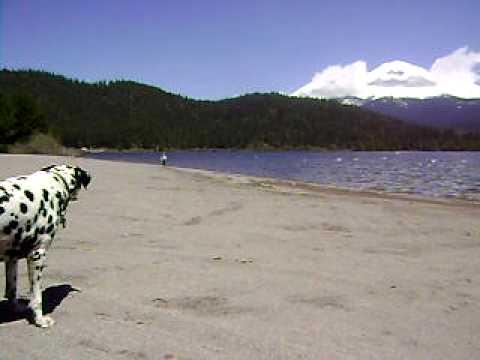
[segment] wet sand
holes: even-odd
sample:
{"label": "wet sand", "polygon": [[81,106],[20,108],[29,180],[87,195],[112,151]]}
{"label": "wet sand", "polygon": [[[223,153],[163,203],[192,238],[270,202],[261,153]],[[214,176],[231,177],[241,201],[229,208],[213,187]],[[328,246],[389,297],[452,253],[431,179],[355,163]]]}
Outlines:
{"label": "wet sand", "polygon": [[[2,155],[0,159],[0,178],[32,172],[46,165],[68,161],[89,170],[93,176],[91,186],[68,208],[67,227],[58,234],[48,256],[44,279],[44,308],[57,322],[52,328],[43,330],[5,312],[5,301],[0,302],[0,359],[358,359],[476,359],[480,354],[480,206],[460,201],[433,201],[408,197],[346,191],[315,186],[139,164],[42,156]],[[20,262],[21,295],[27,295],[26,264]]]}

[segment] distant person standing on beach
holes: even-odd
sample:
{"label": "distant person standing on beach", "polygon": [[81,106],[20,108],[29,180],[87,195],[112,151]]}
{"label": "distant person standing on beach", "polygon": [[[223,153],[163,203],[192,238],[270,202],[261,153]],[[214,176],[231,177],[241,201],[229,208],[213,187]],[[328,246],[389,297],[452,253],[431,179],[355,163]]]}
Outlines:
{"label": "distant person standing on beach", "polygon": [[166,154],[165,153],[164,151],[161,158],[161,164],[162,166],[166,166],[167,158]]}

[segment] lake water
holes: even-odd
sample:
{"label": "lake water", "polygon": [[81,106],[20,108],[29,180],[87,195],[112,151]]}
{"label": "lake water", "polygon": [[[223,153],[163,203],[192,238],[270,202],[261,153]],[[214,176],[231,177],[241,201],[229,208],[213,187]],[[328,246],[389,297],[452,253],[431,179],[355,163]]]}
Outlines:
{"label": "lake water", "polygon": [[[232,173],[316,183],[356,189],[367,189],[401,193],[408,193],[431,197],[452,197],[480,201],[480,152],[352,152],[348,151],[328,152],[304,151],[233,151],[214,150],[210,151],[177,151],[168,153],[168,165],[178,167],[204,169],[227,173]],[[90,158],[160,164],[161,153],[147,152],[128,152],[122,153],[104,152],[88,155]]]}

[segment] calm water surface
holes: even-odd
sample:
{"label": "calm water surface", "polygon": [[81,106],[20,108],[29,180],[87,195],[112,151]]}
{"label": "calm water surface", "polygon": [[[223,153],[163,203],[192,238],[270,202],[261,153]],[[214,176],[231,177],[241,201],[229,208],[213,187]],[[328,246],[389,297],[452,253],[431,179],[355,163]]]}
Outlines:
{"label": "calm water surface", "polygon": [[[454,197],[480,201],[480,152],[346,152],[282,151],[271,152],[249,151],[179,151],[168,153],[168,165],[179,167],[203,169],[224,172],[316,183],[358,189],[366,189],[415,194],[432,197]],[[91,158],[160,164],[161,153],[146,152],[140,153],[124,153],[105,152],[88,155]]]}

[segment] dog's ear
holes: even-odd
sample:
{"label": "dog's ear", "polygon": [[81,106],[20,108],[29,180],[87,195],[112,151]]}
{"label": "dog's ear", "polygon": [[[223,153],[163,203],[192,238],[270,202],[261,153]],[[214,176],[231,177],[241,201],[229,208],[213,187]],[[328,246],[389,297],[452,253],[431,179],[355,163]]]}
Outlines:
{"label": "dog's ear", "polygon": [[86,189],[91,180],[91,177],[88,172],[78,167],[76,167],[75,170],[75,177],[78,183],[84,187]]}
{"label": "dog's ear", "polygon": [[53,168],[57,166],[56,164],[52,164],[54,165],[50,165],[41,169],[41,171],[48,171]]}

